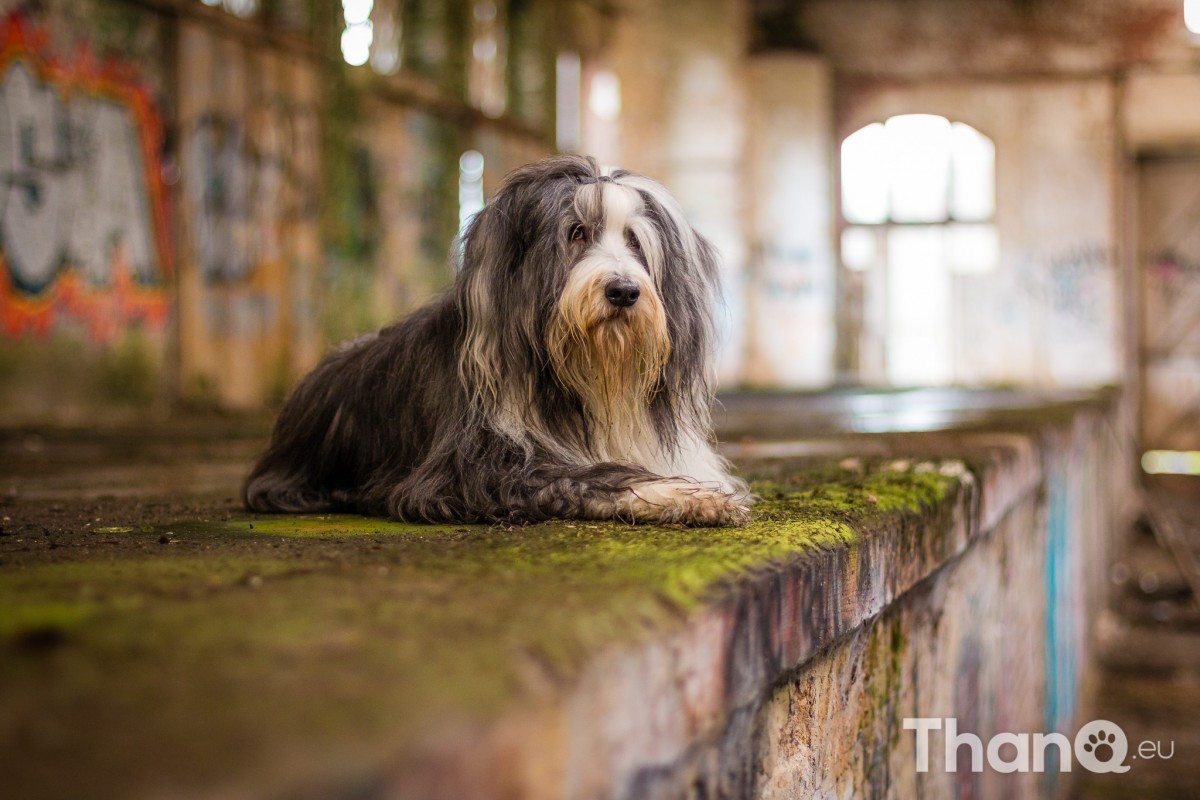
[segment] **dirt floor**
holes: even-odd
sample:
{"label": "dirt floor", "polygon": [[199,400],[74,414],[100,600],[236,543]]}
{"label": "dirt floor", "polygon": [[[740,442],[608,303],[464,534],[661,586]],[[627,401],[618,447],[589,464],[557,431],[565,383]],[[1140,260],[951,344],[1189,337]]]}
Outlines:
{"label": "dirt floor", "polygon": [[267,422],[217,419],[188,420],[165,425],[95,429],[40,428],[0,429],[0,568],[110,560],[174,548],[187,549],[190,544],[174,540],[176,529],[188,523],[227,521],[242,510],[237,495],[242,477],[266,438]]}

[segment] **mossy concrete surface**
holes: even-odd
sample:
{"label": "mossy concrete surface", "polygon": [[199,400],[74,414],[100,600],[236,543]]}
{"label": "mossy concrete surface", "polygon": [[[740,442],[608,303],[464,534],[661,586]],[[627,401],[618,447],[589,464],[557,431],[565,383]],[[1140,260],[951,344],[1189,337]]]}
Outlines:
{"label": "mossy concrete surface", "polygon": [[77,528],[21,523],[22,505],[6,506],[0,547],[0,771],[10,796],[76,796],[83,785],[93,797],[181,791],[192,794],[275,790],[324,771],[366,775],[440,731],[486,723],[534,694],[551,695],[568,686],[598,652],[659,638],[682,625],[699,607],[722,602],[766,572],[846,546],[887,521],[922,519],[960,489],[960,477],[937,469],[854,462],[799,469],[776,464],[754,488],[762,497],[750,525],[737,529],[684,529],[577,521],[519,527],[415,525],[349,516],[269,517],[236,513],[227,501],[206,519],[202,508],[172,522],[169,507],[139,514],[112,502]]}
{"label": "mossy concrete surface", "polygon": [[[410,525],[354,516],[248,516],[236,501],[237,484],[262,444],[265,425],[220,419],[146,424],[134,429],[0,429],[0,795],[19,797],[655,797],[704,782],[707,796],[742,796],[760,781],[771,752],[757,727],[795,670],[845,662],[846,642],[867,642],[864,659],[879,673],[860,720],[878,721],[872,754],[895,736],[885,723],[898,713],[900,653],[923,659],[924,645],[907,644],[908,622],[883,638],[859,633],[918,594],[942,591],[981,546],[1000,553],[996,569],[1042,553],[1018,543],[1013,508],[1039,520],[1050,466],[1059,484],[1104,476],[1079,465],[1115,463],[1098,444],[1065,459],[1070,442],[1102,442],[1104,410],[1081,409],[1059,421],[1030,417],[985,430],[867,435],[832,431],[785,444],[738,437],[737,464],[761,499],[744,529],[690,529],[577,521],[525,526]],[[871,754],[828,762],[861,765],[867,780],[878,765]],[[940,691],[955,666],[925,682]],[[845,725],[852,716],[804,725]]]}

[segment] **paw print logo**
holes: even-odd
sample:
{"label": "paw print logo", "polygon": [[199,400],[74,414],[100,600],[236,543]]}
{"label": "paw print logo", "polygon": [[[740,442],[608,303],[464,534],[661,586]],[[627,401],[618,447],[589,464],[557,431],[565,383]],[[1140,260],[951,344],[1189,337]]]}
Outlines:
{"label": "paw print logo", "polygon": [[1085,725],[1077,732],[1074,743],[1075,756],[1082,766],[1094,773],[1125,772],[1130,768],[1124,764],[1128,746],[1124,732],[1112,722],[1105,720],[1096,720]]}
{"label": "paw print logo", "polygon": [[1105,730],[1101,730],[1096,733],[1089,735],[1087,741],[1083,746],[1085,751],[1094,754],[1098,760],[1106,763],[1111,760],[1114,752],[1112,745],[1116,742],[1116,735]]}

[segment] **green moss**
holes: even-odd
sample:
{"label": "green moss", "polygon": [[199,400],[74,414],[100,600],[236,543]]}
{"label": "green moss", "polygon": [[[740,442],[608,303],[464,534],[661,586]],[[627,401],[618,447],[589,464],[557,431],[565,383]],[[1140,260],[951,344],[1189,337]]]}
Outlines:
{"label": "green moss", "polygon": [[859,789],[860,794],[866,787],[882,785],[887,782],[888,754],[899,745],[903,727],[899,715],[903,706],[903,670],[907,651],[906,618],[894,607],[858,634],[867,637],[866,646],[860,657],[857,685],[862,688],[857,700],[857,729],[859,733],[858,746],[861,750],[864,767],[864,786]]}
{"label": "green moss", "polygon": [[195,600],[236,585],[250,585],[254,579],[305,570],[306,564],[280,559],[251,559],[228,557],[158,558],[85,561],[50,564],[0,573],[0,606],[6,610],[0,621],[0,639],[44,625],[69,628],[103,613],[111,614],[142,609],[153,603],[169,600]]}
{"label": "green moss", "polygon": [[[219,522],[172,525],[171,544],[158,544],[159,534],[117,533],[147,547],[119,559],[48,563],[0,572],[0,606],[8,610],[0,644],[0,706],[28,702],[69,729],[88,730],[89,719],[132,720],[137,741],[87,751],[106,775],[143,744],[165,761],[162,767],[186,771],[210,762],[232,770],[242,754],[227,732],[248,731],[279,746],[305,747],[330,736],[342,742],[402,741],[449,714],[488,718],[506,706],[522,686],[569,681],[599,650],[656,637],[677,627],[690,609],[715,600],[767,566],[810,557],[821,549],[843,546],[880,524],[929,514],[933,504],[954,490],[953,480],[930,472],[824,469],[811,472],[776,471],[754,487],[763,498],[750,525],[733,529],[632,526],[613,522],[559,521],[521,527],[416,525],[347,516],[247,516]],[[45,651],[22,644],[46,628],[60,633],[52,647],[73,652],[54,675],[42,668]]]}
{"label": "green moss", "polygon": [[233,520],[224,524],[230,532],[248,535],[271,535],[310,538],[350,537],[389,534],[402,534],[421,535],[444,531],[444,528],[354,515],[333,515],[305,516],[290,516],[261,517]]}
{"label": "green moss", "polygon": [[512,573],[541,577],[551,571],[570,570],[577,578],[607,582],[631,581],[684,609],[692,608],[723,580],[752,567],[799,557],[814,549],[825,549],[849,543],[857,537],[857,526],[896,512],[922,513],[943,499],[955,482],[936,473],[920,474],[904,471],[878,471],[866,474],[834,469],[814,474],[800,473],[771,482],[756,483],[754,488],[761,498],[751,523],[743,528],[684,529],[626,525],[614,522],[553,522],[519,528],[418,525],[344,515],[309,517],[275,517],[230,521],[227,529],[242,535],[329,539],[364,537],[402,540],[404,560],[415,568],[436,574],[465,572],[480,577]]}
{"label": "green moss", "polygon": [[897,619],[892,626],[890,633],[888,671],[885,690],[878,699],[878,705],[888,710],[891,734],[889,745],[893,748],[898,745],[902,729],[901,720],[895,717],[901,701],[903,670],[908,648],[908,637],[903,626],[903,619]]}

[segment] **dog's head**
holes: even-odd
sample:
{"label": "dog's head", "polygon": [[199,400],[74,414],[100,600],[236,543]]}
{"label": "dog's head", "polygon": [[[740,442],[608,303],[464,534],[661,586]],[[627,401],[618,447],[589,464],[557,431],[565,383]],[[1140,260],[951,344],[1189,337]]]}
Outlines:
{"label": "dog's head", "polygon": [[714,250],[688,225],[676,201],[657,182],[625,171],[602,171],[590,157],[560,156],[526,166],[509,175],[491,201],[467,228],[456,290],[466,329],[461,367],[467,386],[482,403],[535,403],[553,381],[595,417],[607,419],[648,407],[672,422],[706,422],[711,386],[712,315],[717,286]]}

